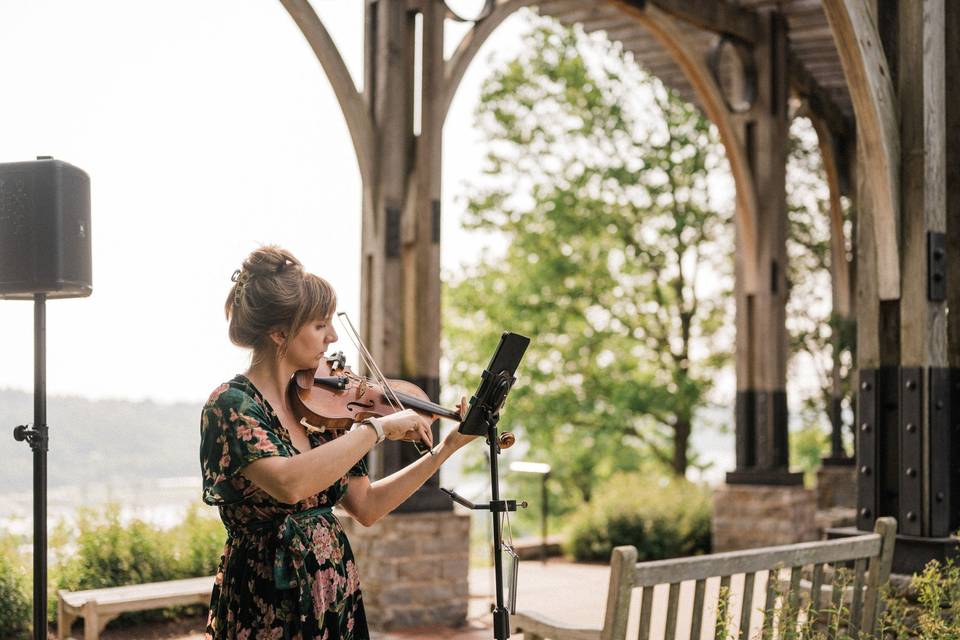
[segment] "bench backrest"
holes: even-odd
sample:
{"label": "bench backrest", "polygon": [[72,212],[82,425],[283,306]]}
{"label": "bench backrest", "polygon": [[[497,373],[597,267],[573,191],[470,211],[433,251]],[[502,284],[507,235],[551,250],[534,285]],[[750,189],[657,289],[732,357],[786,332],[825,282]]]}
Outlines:
{"label": "bench backrest", "polygon": [[[720,578],[720,597],[729,593],[732,575],[744,575],[740,612],[727,610],[732,625],[740,621],[731,637],[752,638],[757,629],[749,626],[758,608],[762,613],[762,627],[766,632],[774,626],[774,617],[779,619],[779,629],[796,622],[803,590],[809,589],[810,599],[804,618],[845,609],[844,626],[851,637],[873,633],[879,609],[879,587],[889,579],[897,522],[892,518],[878,518],[874,533],[847,538],[641,563],[636,563],[637,553],[633,546],[617,547],[612,553],[609,589],[601,640],[621,640],[625,637],[631,594],[635,588],[641,589],[639,640],[647,640],[650,635],[654,586],[669,585],[664,638],[687,637],[685,625],[682,633],[677,630],[681,583],[693,581],[693,598],[689,638],[698,639],[706,610],[719,607],[718,601],[706,602],[706,583],[709,578]],[[838,583],[836,567],[852,565],[853,572],[848,584]],[[760,598],[754,599],[755,583],[758,573],[766,574],[766,589]],[[809,580],[801,590],[801,578],[806,567]],[[823,591],[829,591],[830,598],[826,606],[822,602]],[[845,591],[850,598],[849,607],[843,599]]]}

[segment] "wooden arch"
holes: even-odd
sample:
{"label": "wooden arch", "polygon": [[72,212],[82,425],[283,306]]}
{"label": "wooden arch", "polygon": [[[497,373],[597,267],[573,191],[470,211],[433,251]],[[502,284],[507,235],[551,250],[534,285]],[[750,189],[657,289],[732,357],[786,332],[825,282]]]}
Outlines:
{"label": "wooden arch", "polygon": [[[616,4],[636,18],[670,53],[689,81],[709,117],[717,127],[730,164],[736,187],[738,230],[747,254],[755,259],[744,261],[744,288],[747,293],[755,292],[758,286],[757,241],[758,213],[757,192],[744,146],[720,90],[705,63],[694,54],[695,49],[672,22],[673,18],[649,3],[643,9],[612,0]],[[478,23],[468,32],[447,64],[445,76],[446,80],[444,99],[440,113],[445,117],[459,84],[471,62],[484,42],[509,15],[523,7],[539,4],[538,0],[506,0],[499,3],[488,17]]]}
{"label": "wooden arch", "polygon": [[356,152],[362,183],[367,190],[373,181],[373,160],[374,126],[365,107],[363,98],[356,86],[334,42],[317,14],[307,0],[280,0],[299,28],[317,57],[331,85],[342,110]]}
{"label": "wooden arch", "polygon": [[900,299],[899,205],[900,151],[899,124],[894,88],[875,22],[863,0],[823,0],[823,8],[831,28],[855,112],[859,144],[870,152],[857,158],[870,195],[873,234],[876,247],[876,274],[879,299],[884,300]]}

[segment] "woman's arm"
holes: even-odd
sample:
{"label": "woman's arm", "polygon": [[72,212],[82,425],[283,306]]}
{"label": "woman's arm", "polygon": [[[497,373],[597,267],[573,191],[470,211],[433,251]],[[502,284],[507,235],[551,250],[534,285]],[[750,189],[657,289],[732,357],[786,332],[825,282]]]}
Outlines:
{"label": "woman's arm", "polygon": [[[241,473],[276,500],[288,504],[293,504],[327,489],[346,474],[376,443],[377,435],[372,427],[349,432],[310,450],[291,457],[272,456],[255,460],[242,469]],[[421,439],[432,445],[432,435],[427,426],[414,411],[403,411],[381,418],[385,436],[390,440]]]}
{"label": "woman's arm", "polygon": [[353,465],[369,451],[376,441],[377,436],[373,428],[352,431],[310,450],[291,457],[272,456],[256,460],[242,469],[242,474],[276,500],[283,503],[292,504],[324,490],[346,474]]}
{"label": "woman's arm", "polygon": [[454,452],[473,439],[475,436],[465,436],[454,429],[434,451],[434,456],[425,455],[409,465],[384,478],[372,483],[367,476],[353,477],[349,478],[349,489],[341,502],[345,509],[362,525],[369,526],[392,511],[424,484]]}

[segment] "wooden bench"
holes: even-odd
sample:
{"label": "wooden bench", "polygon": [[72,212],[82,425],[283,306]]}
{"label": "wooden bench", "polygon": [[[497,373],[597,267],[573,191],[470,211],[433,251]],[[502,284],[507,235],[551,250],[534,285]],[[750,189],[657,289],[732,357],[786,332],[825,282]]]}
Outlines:
{"label": "wooden bench", "polygon": [[[767,631],[777,626],[780,633],[796,620],[819,621],[818,629],[829,638],[835,638],[833,628],[824,628],[823,619],[842,608],[848,611],[843,625],[851,637],[872,634],[882,605],[878,589],[889,580],[896,530],[894,518],[878,518],[873,533],[847,538],[659,561],[636,563],[637,551],[633,546],[619,546],[612,552],[610,577],[602,628],[577,628],[530,612],[519,612],[511,617],[512,631],[524,634],[524,640],[621,640],[625,638],[633,589],[640,589],[639,640],[651,638],[651,619],[656,615],[663,624],[663,638],[672,640],[678,637],[698,640],[705,620],[719,609],[718,593],[738,594],[727,599],[731,638],[755,638],[760,627]],[[654,605],[654,587],[667,584],[666,604]],[[681,583],[687,583],[685,604],[681,607]],[[680,607],[689,613],[682,622],[677,621]],[[740,588],[731,590],[731,577],[741,576],[736,583]],[[707,597],[707,580],[712,583],[713,597]],[[660,638],[659,627],[653,635]],[[753,597],[758,588],[762,595]]]}
{"label": "wooden bench", "polygon": [[78,617],[84,617],[84,640],[97,640],[107,623],[122,613],[158,608],[198,604],[209,605],[215,576],[71,592],[62,590],[58,591],[58,639],[63,640],[69,636],[71,627]]}

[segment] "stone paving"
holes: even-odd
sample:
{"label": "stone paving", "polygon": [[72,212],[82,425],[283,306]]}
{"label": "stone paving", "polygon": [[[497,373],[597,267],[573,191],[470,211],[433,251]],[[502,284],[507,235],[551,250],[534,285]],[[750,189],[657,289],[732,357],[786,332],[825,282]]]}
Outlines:
{"label": "stone paving", "polygon": [[[566,623],[581,626],[597,626],[601,625],[610,568],[606,565],[576,564],[559,560],[549,560],[546,564],[538,561],[524,561],[520,563],[518,586],[517,609],[534,611]],[[415,638],[445,640],[449,639],[476,640],[493,638],[490,606],[494,598],[494,577],[492,567],[470,570],[470,597],[467,626],[456,629],[436,627],[408,629],[400,631],[373,635],[373,640],[406,640]],[[510,638],[522,638],[522,634]]]}

